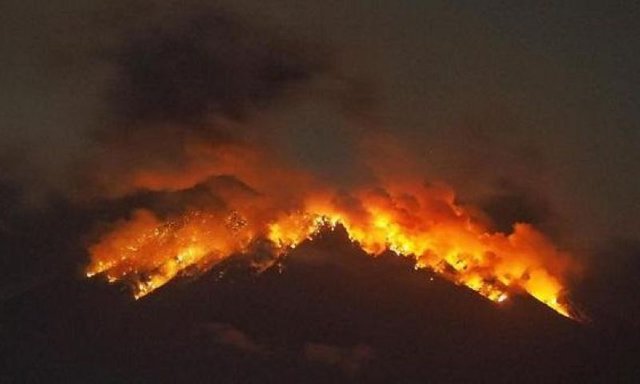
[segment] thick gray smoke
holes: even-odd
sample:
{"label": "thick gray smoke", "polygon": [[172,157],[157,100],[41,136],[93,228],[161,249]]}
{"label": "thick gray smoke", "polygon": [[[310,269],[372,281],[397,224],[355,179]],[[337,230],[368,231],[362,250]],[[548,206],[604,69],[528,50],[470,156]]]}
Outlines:
{"label": "thick gray smoke", "polygon": [[[331,175],[326,169],[336,154],[347,158],[351,139],[343,130],[347,116],[354,115],[362,105],[358,83],[340,76],[333,66],[330,50],[325,46],[293,37],[292,33],[278,30],[218,8],[196,2],[178,3],[152,1],[116,2],[100,6],[46,5],[39,11],[16,1],[8,5],[14,17],[5,24],[4,49],[11,58],[2,71],[8,85],[4,103],[2,150],[5,182],[20,185],[33,200],[40,200],[54,192],[74,198],[121,195],[136,190],[123,175],[138,170],[153,172],[159,169],[181,170],[190,166],[186,147],[192,142],[205,142],[215,152],[220,145],[242,145],[250,139],[253,145],[271,147],[307,167],[316,167]],[[333,169],[345,172],[345,166],[334,160]],[[320,124],[308,122],[319,117],[330,120]],[[28,29],[24,22],[31,22],[33,29]],[[334,140],[339,132],[342,140]]]}

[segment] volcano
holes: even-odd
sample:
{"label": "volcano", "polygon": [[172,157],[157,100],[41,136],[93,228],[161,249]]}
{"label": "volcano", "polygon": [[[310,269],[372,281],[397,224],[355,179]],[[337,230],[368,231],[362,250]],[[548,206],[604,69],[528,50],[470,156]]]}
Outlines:
{"label": "volcano", "polygon": [[301,244],[287,257],[258,275],[248,267],[245,258],[257,255],[233,257],[197,278],[175,280],[136,302],[122,285],[106,285],[98,280],[56,278],[2,302],[2,379],[7,382],[309,382],[317,383],[336,382],[584,382],[620,379],[633,372],[612,369],[613,356],[604,356],[603,351],[615,351],[615,347],[590,325],[570,320],[529,296],[516,296],[497,304],[426,269],[416,270],[410,261],[387,251],[374,259],[351,242],[343,228],[337,227]]}

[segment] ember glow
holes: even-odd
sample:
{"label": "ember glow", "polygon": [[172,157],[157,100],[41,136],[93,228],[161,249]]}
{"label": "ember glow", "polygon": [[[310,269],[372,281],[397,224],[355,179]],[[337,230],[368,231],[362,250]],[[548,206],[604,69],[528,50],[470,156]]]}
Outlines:
{"label": "ember glow", "polygon": [[235,207],[219,212],[192,210],[174,217],[162,218],[147,210],[135,211],[129,219],[116,224],[113,230],[90,247],[91,261],[86,271],[87,276],[102,275],[111,282],[122,281],[131,284],[135,298],[145,296],[177,276],[199,273],[234,255],[251,252],[258,241],[270,243],[275,257],[286,257],[287,252],[323,230],[330,230],[339,225],[344,227],[351,240],[373,257],[387,250],[414,260],[416,269],[428,268],[457,284],[466,286],[494,302],[501,303],[514,294],[526,292],[563,316],[572,317],[572,310],[567,303],[564,279],[571,265],[570,258],[554,246],[544,235],[528,224],[515,224],[511,234],[492,232],[471,217],[463,207],[455,204],[453,193],[446,187],[403,183],[393,186],[361,189],[353,192],[323,191],[303,197],[294,208],[287,210],[273,210],[273,206],[256,204]]}

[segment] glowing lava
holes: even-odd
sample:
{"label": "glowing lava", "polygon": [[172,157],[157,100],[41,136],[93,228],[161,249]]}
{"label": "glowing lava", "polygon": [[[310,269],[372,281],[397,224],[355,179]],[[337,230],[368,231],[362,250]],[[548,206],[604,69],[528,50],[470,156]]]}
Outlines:
{"label": "glowing lava", "polygon": [[466,286],[498,304],[517,292],[526,292],[563,316],[572,317],[572,311],[567,302],[564,279],[571,263],[570,258],[558,249],[542,234],[529,224],[515,224],[511,234],[492,233],[454,202],[453,194],[446,188],[416,184],[356,191],[349,194],[334,192],[317,193],[301,200],[293,210],[274,211],[254,205],[216,212],[189,211],[181,216],[161,219],[149,211],[136,211],[128,221],[123,221],[90,248],[91,262],[87,269],[87,276],[104,275],[110,282],[124,281],[132,284],[135,298],[146,295],[179,275],[205,271],[221,261],[235,254],[251,252],[254,244],[260,240],[269,240],[276,254],[282,256],[323,229],[343,225],[352,241],[373,256],[388,250],[415,260],[415,268],[429,268],[455,283]]}

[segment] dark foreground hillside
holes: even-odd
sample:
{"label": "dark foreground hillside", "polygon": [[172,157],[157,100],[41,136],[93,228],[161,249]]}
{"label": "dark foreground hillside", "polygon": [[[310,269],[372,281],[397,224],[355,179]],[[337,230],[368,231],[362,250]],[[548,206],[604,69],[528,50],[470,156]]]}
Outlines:
{"label": "dark foreground hillside", "polygon": [[569,321],[530,298],[519,297],[497,306],[465,288],[459,287],[423,271],[414,271],[408,262],[390,254],[373,259],[351,245],[340,230],[299,246],[282,264],[259,275],[249,272],[242,262],[231,261],[197,279],[182,279],[139,301],[133,301],[124,289],[93,280],[57,278],[3,301],[1,323],[2,380],[6,382],[300,382],[539,382],[585,382],[632,381],[635,367],[624,359],[632,337],[607,339],[593,327]]}

